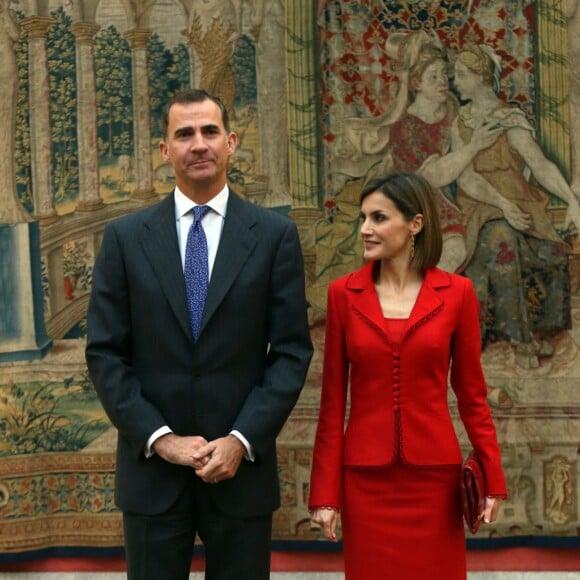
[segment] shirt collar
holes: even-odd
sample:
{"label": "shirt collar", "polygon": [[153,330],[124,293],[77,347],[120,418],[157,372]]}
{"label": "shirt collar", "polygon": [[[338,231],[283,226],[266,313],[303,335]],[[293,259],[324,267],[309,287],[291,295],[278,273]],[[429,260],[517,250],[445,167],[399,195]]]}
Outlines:
{"label": "shirt collar", "polygon": [[[192,208],[198,205],[189,198],[176,186],[174,191],[175,209],[176,220],[180,220],[182,217],[190,212]],[[203,205],[209,206],[212,210],[224,218],[225,218],[227,209],[227,204],[229,196],[229,189],[227,183],[222,190],[207,203]]]}

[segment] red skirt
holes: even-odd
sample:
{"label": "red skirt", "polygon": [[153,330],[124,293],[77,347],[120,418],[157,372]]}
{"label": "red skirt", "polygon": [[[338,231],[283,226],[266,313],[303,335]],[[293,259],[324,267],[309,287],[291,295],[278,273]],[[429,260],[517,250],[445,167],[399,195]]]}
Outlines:
{"label": "red skirt", "polygon": [[466,567],[466,546],[460,499],[460,467],[449,469],[417,469],[399,463],[384,469],[345,469],[343,507],[341,516],[346,580],[423,580],[427,578],[443,578],[447,580],[465,580],[467,576]]}

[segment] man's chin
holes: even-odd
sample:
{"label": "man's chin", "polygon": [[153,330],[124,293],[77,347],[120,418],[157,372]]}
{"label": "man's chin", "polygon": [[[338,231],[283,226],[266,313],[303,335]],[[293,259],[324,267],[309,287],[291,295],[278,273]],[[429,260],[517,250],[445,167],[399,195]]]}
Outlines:
{"label": "man's chin", "polygon": [[215,180],[216,176],[215,171],[211,170],[212,169],[201,170],[197,167],[196,169],[188,171],[188,176],[192,181],[199,182],[205,182],[209,183]]}

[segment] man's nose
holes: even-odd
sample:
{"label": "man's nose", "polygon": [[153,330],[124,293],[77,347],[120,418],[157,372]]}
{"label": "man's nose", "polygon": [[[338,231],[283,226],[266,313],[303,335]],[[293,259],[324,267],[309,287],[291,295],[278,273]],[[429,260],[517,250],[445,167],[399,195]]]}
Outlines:
{"label": "man's nose", "polygon": [[203,150],[207,148],[207,144],[203,134],[201,133],[197,133],[192,136],[191,145],[191,149],[194,150]]}

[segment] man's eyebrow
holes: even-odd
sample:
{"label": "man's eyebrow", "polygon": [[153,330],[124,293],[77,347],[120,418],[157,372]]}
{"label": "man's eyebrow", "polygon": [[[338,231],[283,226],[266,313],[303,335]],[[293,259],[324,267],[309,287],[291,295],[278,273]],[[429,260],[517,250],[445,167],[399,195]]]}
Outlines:
{"label": "man's eyebrow", "polygon": [[202,131],[215,131],[215,130],[219,131],[220,129],[219,125],[211,123],[212,124],[203,125],[201,128]]}
{"label": "man's eyebrow", "polygon": [[194,131],[193,127],[189,126],[183,126],[185,127],[181,127],[177,128],[174,132],[174,135],[178,136],[189,135],[193,133],[194,133]]}
{"label": "man's eyebrow", "polygon": [[[191,126],[184,126],[178,128],[174,131],[174,135],[179,136],[191,135],[191,134],[195,133],[196,129]],[[206,132],[211,132],[220,131],[220,128],[218,124],[210,123],[200,127],[201,132],[205,133]]]}

